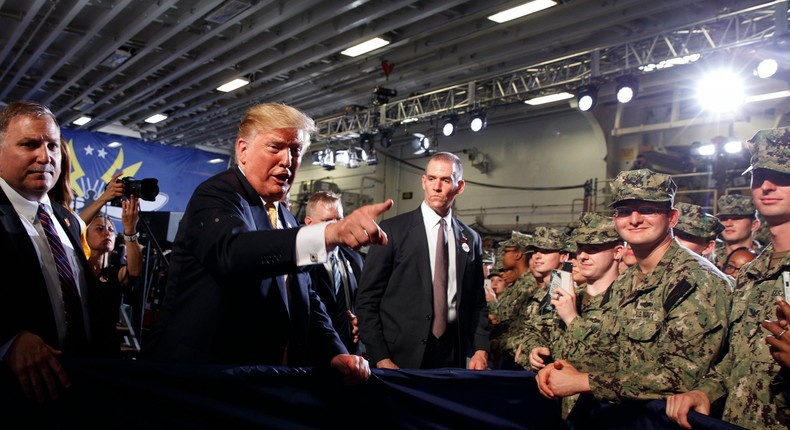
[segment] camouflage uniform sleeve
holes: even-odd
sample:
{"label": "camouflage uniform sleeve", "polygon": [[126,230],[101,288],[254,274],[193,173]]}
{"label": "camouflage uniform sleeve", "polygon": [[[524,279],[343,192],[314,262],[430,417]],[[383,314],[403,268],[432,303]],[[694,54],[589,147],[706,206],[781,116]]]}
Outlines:
{"label": "camouflage uniform sleeve", "polygon": [[553,355],[553,339],[557,337],[556,333],[559,329],[558,325],[560,321],[556,320],[553,313],[548,313],[544,314],[536,314],[530,317],[530,321],[527,321],[521,333],[513,339],[513,346],[517,349],[521,347],[522,354],[516,362],[526,369],[530,369],[529,356],[533,349],[539,347],[546,347],[550,349]]}
{"label": "camouflage uniform sleeve", "polygon": [[560,334],[553,344],[552,353],[556,359],[564,359],[570,362],[580,371],[596,370],[601,371],[615,371],[617,367],[617,343],[614,337],[601,330],[602,321],[598,315],[585,315],[576,317]]}
{"label": "camouflage uniform sleeve", "polygon": [[540,314],[540,301],[535,297],[542,292],[544,296],[546,291],[541,291],[526,300],[524,304],[519,307],[517,313],[513,314],[510,322],[510,326],[508,332],[502,336],[503,341],[502,344],[504,350],[514,354],[523,340],[522,338],[527,326],[533,317],[538,318]]}
{"label": "camouflage uniform sleeve", "polygon": [[[664,398],[669,395],[688,391],[695,387],[719,357],[725,344],[727,322],[726,283],[722,278],[709,277],[705,279],[690,280],[695,287],[662,317],[655,317],[663,312],[662,303],[652,303],[657,307],[651,310],[643,308],[647,301],[620,311],[627,316],[620,329],[619,341],[621,345],[617,372],[589,372],[590,389],[598,400],[614,403],[624,399],[635,399],[644,400]],[[674,281],[668,285],[679,285]]]}

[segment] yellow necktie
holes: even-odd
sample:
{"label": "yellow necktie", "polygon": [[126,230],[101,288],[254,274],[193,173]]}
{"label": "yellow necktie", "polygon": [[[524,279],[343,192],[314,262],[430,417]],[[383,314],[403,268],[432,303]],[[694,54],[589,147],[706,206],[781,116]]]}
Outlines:
{"label": "yellow necktie", "polygon": [[278,224],[277,222],[278,218],[277,209],[274,203],[270,202],[266,202],[265,207],[273,230],[274,229],[278,229]]}

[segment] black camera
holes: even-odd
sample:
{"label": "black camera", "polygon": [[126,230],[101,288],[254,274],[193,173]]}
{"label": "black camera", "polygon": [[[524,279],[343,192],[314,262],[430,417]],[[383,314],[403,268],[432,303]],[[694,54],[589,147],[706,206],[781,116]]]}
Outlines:
{"label": "black camera", "polygon": [[123,199],[128,197],[134,195],[143,200],[150,201],[155,201],[156,197],[159,193],[158,179],[153,178],[149,178],[138,180],[132,177],[126,177],[115,180],[124,184],[124,195],[110,201],[110,205],[120,207]]}

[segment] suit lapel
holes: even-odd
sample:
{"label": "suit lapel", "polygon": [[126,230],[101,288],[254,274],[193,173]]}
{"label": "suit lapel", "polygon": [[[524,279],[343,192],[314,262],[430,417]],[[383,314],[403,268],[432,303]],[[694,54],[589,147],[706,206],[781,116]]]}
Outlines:
{"label": "suit lapel", "polygon": [[433,282],[431,269],[432,265],[430,258],[429,246],[425,228],[425,222],[420,207],[415,211],[415,215],[412,220],[407,239],[409,242],[413,243],[413,250],[417,261],[423,262],[417,266],[419,273],[421,284],[427,287],[427,292],[432,295],[432,288]]}
{"label": "suit lapel", "polygon": [[[253,188],[238,166],[236,166],[233,170],[244,192],[246,201],[250,209],[251,220],[257,231],[267,230],[271,230],[266,211],[262,199]],[[290,320],[291,312],[291,304],[287,302],[289,296],[287,287],[284,276],[275,276],[271,278],[274,285],[276,285],[282,299],[286,312]],[[288,282],[298,285],[298,280],[294,279]],[[295,273],[289,276],[296,276]]]}
{"label": "suit lapel", "polygon": [[461,223],[457,219],[453,218],[452,221],[455,239],[456,271],[457,299],[460,300],[464,278],[465,268],[469,253],[468,237],[465,232]]}

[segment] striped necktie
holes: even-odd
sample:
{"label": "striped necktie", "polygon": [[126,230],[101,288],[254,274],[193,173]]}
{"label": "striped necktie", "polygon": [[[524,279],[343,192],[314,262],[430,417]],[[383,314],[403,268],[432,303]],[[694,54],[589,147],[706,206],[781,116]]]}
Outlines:
{"label": "striped necktie", "polygon": [[56,265],[61,288],[66,322],[66,348],[81,349],[87,343],[81,301],[75,278],[63,245],[56,230],[52,220],[46,210],[44,204],[39,204],[37,216],[42,226]]}

